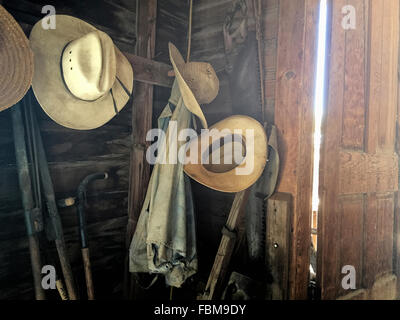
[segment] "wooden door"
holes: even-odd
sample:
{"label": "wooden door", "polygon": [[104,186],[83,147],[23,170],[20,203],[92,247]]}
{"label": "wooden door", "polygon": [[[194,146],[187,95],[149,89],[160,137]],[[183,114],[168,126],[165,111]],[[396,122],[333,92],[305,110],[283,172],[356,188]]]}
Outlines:
{"label": "wooden door", "polygon": [[[320,187],[318,281],[322,299],[393,299],[398,296],[397,283],[397,238],[399,207],[397,202],[398,182],[398,155],[396,151],[396,128],[398,116],[398,82],[399,0],[330,0],[331,22],[329,81],[323,131],[323,147],[321,152]],[[356,290],[345,290],[342,286],[342,268],[347,265],[354,266],[356,273]],[[347,5],[354,6],[356,15],[356,29],[345,30],[342,25],[343,17],[342,8]]]}

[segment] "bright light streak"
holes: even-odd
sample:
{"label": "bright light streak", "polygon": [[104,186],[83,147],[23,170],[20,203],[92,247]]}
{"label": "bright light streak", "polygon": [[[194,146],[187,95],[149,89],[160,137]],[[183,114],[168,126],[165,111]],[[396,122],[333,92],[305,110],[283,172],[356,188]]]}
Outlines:
{"label": "bright light streak", "polygon": [[318,43],[317,64],[314,109],[315,121],[314,144],[314,162],[313,185],[313,194],[312,199],[313,207],[312,211],[317,211],[319,202],[319,173],[320,157],[321,135],[321,127],[323,114],[325,106],[324,104],[325,88],[326,57],[327,37],[327,0],[320,0],[320,7],[318,31]]}

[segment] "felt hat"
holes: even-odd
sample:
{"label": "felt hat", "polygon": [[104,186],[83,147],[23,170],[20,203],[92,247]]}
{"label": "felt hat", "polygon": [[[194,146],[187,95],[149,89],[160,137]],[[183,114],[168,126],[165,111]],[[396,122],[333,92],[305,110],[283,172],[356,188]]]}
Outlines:
{"label": "felt hat", "polygon": [[0,4],[0,70],[1,74],[0,83],[0,112],[12,106],[22,99],[28,90],[31,84],[34,70],[33,61],[33,55],[29,46],[29,42],[23,31],[19,25],[9,13]]}
{"label": "felt hat", "polygon": [[186,63],[176,47],[171,43],[169,43],[169,48],[170,58],[185,106],[194,114],[199,118],[204,128],[208,127],[207,122],[201,109],[199,104],[209,104],[215,99],[219,91],[219,80],[214,69],[209,63],[199,62],[190,62]]}
{"label": "felt hat", "polygon": [[[199,136],[191,141],[188,146],[187,154],[188,163],[184,165],[184,170],[187,175],[198,182],[214,190],[231,193],[239,192],[248,188],[254,184],[259,178],[263,172],[266,165],[268,153],[268,140],[263,126],[256,120],[247,116],[237,115],[225,119],[212,126],[208,131],[206,130]],[[197,149],[193,156],[190,152]]]}
{"label": "felt hat", "polygon": [[48,116],[60,125],[73,129],[82,130],[88,130],[97,128],[105,124],[121,111],[130,99],[133,89],[133,72],[131,64],[116,46],[108,35],[82,20],[66,15],[56,15],[56,29],[47,29],[42,27],[42,20],[33,27],[30,37],[31,47],[35,56],[35,73],[32,84],[33,91],[39,103]]}

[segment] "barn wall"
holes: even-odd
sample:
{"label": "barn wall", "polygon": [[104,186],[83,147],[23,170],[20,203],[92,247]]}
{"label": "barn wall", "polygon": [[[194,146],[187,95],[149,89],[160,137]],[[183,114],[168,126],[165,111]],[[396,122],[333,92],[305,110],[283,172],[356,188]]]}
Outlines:
{"label": "barn wall", "polygon": [[[99,129],[88,131],[75,131],[60,126],[48,118],[37,104],[35,110],[38,116],[57,198],[61,199],[65,197],[75,195],[79,182],[87,175],[98,171],[107,171],[110,176],[107,182],[96,182],[88,192],[88,202],[87,217],[95,290],[98,298],[120,297],[123,273],[124,245],[127,217],[127,209],[131,124],[132,105],[128,104],[117,117]],[[31,268],[16,167],[13,142],[10,110],[0,113],[0,185],[0,299],[33,299]],[[41,12],[42,6],[49,4],[54,5],[58,14],[67,14],[81,18],[109,34],[122,51],[134,53],[136,40],[135,34],[136,0],[74,0],[70,1],[12,0],[3,0],[3,4],[28,33],[34,24],[43,16]],[[167,42],[172,41],[180,48],[186,37],[186,0],[158,0],[158,8],[156,60],[168,61]],[[69,254],[82,296],[86,297],[79,246],[76,212],[72,209],[60,209]],[[169,92],[164,89],[156,89],[155,100],[166,102]],[[53,255],[57,261],[56,255],[53,251]]]}
{"label": "barn wall", "polygon": [[[123,272],[124,242],[126,223],[132,105],[128,105],[117,117],[101,128],[87,132],[70,130],[51,121],[38,106],[36,107],[58,199],[75,194],[80,179],[95,171],[109,171],[110,179],[106,182],[97,182],[90,190],[88,216],[90,243],[93,247],[92,258],[95,286],[99,297],[119,296]],[[25,232],[15,162],[10,111],[0,113],[0,148],[5,151],[0,154],[0,298],[33,298],[29,253]],[[3,0],[3,4],[27,31],[42,17],[41,9],[44,4],[54,4],[58,14],[70,14],[84,19],[110,35],[121,50],[134,53],[135,45],[135,1],[128,0],[98,1],[63,1],[17,0]],[[232,114],[228,77],[225,71],[225,61],[222,28],[226,13],[233,6],[234,0],[195,0],[193,16],[192,61],[206,61],[211,63],[217,72],[221,85],[220,94],[214,102],[203,109],[210,125]],[[193,182],[193,188],[197,213],[200,274],[206,281],[220,238],[220,231],[226,220],[234,195],[216,192]],[[186,58],[187,48],[188,0],[158,0],[156,48],[155,60],[169,63],[168,42],[172,41]],[[266,106],[267,120],[271,122],[274,116],[277,28],[279,0],[262,0],[263,10],[263,33]],[[60,210],[63,221],[69,251],[75,274],[79,275],[81,288],[84,292],[77,228],[76,213],[71,209]],[[157,119],[169,96],[169,89],[155,87],[154,95],[153,126],[157,124]],[[116,275],[122,277],[112,279],[109,274]]]}
{"label": "barn wall", "polygon": [[[209,105],[201,106],[209,124],[209,126],[233,114],[228,75],[225,70],[226,62],[223,34],[223,25],[225,17],[236,1],[232,0],[195,0],[194,5],[192,54],[191,60],[209,62],[215,70],[220,81],[220,91],[218,97]],[[193,181],[192,183],[197,211],[198,229],[198,247],[200,258],[200,276],[207,280],[221,237],[221,230],[226,221],[235,195],[213,191]],[[262,38],[265,87],[265,108],[266,120],[271,123],[274,121],[275,93],[277,45],[278,32],[279,0],[262,0]],[[254,30],[254,20],[249,18],[249,28]]]}

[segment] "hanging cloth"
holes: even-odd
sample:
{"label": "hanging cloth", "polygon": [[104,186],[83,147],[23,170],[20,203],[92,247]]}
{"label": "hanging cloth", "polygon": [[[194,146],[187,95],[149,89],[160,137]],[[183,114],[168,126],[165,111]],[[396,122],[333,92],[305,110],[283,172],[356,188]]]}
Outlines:
{"label": "hanging cloth", "polygon": [[187,141],[180,142],[175,139],[169,141],[168,137],[175,129],[178,134],[181,130],[190,128],[192,123],[192,114],[185,106],[177,83],[175,80],[169,101],[158,120],[158,125],[166,134],[165,142],[160,145],[158,151],[158,158],[167,160],[166,164],[157,162],[153,169],[144,203],[142,208],[137,227],[130,246],[130,272],[141,273],[164,274],[167,285],[179,288],[188,278],[197,272],[197,258],[195,220],[192,195],[190,181],[183,171],[183,164],[179,161],[175,164],[169,163],[169,152],[176,153]]}

